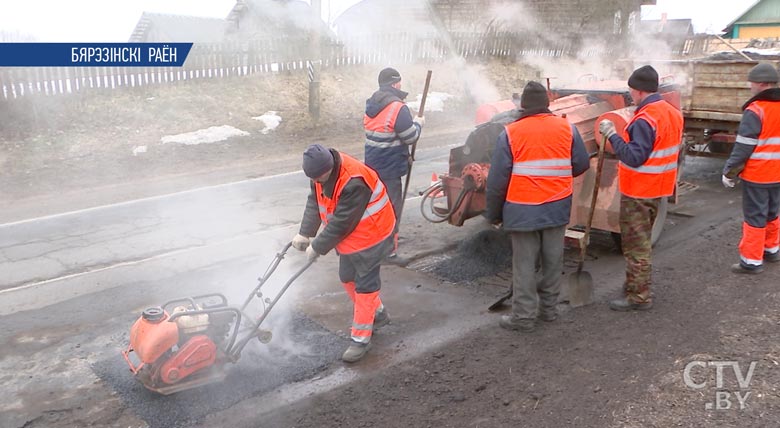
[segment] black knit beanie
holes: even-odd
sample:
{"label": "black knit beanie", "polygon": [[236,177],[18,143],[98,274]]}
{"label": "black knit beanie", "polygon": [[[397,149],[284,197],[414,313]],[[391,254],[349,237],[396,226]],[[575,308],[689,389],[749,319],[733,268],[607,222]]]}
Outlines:
{"label": "black knit beanie", "polygon": [[645,92],[658,92],[659,78],[657,71],[653,67],[646,65],[635,70],[628,79],[628,86],[633,89]]}
{"label": "black knit beanie", "polygon": [[549,98],[545,87],[541,84],[534,81],[529,81],[526,85],[521,96],[521,108],[526,109],[530,109],[545,108],[549,107]]}
{"label": "black knit beanie", "polygon": [[306,176],[313,179],[323,176],[324,174],[332,169],[334,165],[334,160],[330,150],[319,144],[313,144],[307,148],[303,155],[303,170]]}
{"label": "black knit beanie", "polygon": [[378,78],[378,83],[380,86],[391,85],[401,81],[401,76],[399,72],[393,68],[389,67],[380,71]]}

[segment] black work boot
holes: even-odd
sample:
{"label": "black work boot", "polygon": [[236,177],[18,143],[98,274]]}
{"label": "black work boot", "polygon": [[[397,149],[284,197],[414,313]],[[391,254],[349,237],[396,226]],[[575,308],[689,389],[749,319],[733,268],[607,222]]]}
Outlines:
{"label": "black work boot", "polygon": [[529,332],[535,330],[535,319],[531,318],[519,318],[514,315],[503,315],[499,321],[499,325],[503,328],[510,330],[517,331]]}
{"label": "black work boot", "polygon": [[628,297],[624,297],[622,298],[609,301],[609,307],[611,310],[625,312],[634,310],[641,311],[650,310],[653,306],[653,302],[651,301],[644,303],[636,303],[628,299]]}
{"label": "black work boot", "polygon": [[780,262],[780,251],[778,251],[774,253],[770,253],[765,251],[763,255],[763,260],[766,262],[772,262],[770,263]]}
{"label": "black work boot", "polygon": [[754,266],[743,265],[742,263],[732,264],[731,269],[732,273],[747,274],[759,274],[763,272],[764,268],[762,265]]}
{"label": "black work boot", "polygon": [[342,356],[342,361],[349,363],[353,363],[358,361],[363,358],[370,349],[371,345],[370,342],[365,344],[360,343],[353,341],[345,351]]}
{"label": "black work boot", "polygon": [[376,331],[382,327],[390,324],[390,319],[387,310],[383,307],[381,310],[377,311],[374,318],[373,327],[373,331]]}

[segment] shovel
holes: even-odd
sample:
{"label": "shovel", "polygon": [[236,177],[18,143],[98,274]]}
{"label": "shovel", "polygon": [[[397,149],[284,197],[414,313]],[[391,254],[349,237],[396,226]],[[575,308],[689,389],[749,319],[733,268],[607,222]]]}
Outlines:
{"label": "shovel", "polygon": [[[396,228],[400,229],[400,223],[403,209],[410,182],[412,169],[417,145],[417,140],[412,145],[411,150],[409,167],[407,171],[406,178],[403,189],[402,197],[398,208],[397,219],[398,224]],[[418,112],[418,117],[423,117],[425,105],[428,94],[432,74],[432,70],[428,70],[427,73],[423,91]]]}
{"label": "shovel", "polygon": [[577,307],[587,305],[593,303],[594,296],[593,285],[593,280],[591,274],[583,269],[587,251],[592,223],[595,211],[599,190],[604,160],[604,149],[606,142],[606,137],[603,137],[599,146],[596,173],[590,208],[580,252],[577,270],[568,277],[569,299],[569,303],[571,307]]}
{"label": "shovel", "polygon": [[[593,302],[593,284],[592,277],[589,272],[581,270],[583,269],[592,222],[599,190],[604,160],[604,149],[606,142],[606,138],[603,138],[597,153],[597,167],[593,193],[588,218],[581,248],[577,271],[568,277],[569,295],[569,305],[572,307],[584,306]],[[488,307],[488,311],[498,311],[506,301],[512,298],[513,294],[512,286],[510,290],[503,295],[496,301]]]}

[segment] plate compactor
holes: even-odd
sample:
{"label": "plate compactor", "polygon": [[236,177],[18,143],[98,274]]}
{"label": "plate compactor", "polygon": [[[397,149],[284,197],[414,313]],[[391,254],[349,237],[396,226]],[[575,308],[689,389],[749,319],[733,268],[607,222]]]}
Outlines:
{"label": "plate compactor", "polygon": [[[290,247],[289,243],[275,257],[255,288],[249,295],[240,308],[228,305],[227,299],[223,294],[215,293],[172,300],[160,306],[147,308],[131,328],[129,346],[122,353],[134,376],[149,390],[166,395],[220,381],[225,378],[225,365],[238,362],[242,351],[249,342],[256,338],[263,343],[269,343],[272,332],[259,328],[274,306],[289,287],[314,261],[309,261],[289,279],[272,300],[263,296],[261,288],[276,269]],[[244,312],[256,297],[263,305],[263,312],[255,319]]]}

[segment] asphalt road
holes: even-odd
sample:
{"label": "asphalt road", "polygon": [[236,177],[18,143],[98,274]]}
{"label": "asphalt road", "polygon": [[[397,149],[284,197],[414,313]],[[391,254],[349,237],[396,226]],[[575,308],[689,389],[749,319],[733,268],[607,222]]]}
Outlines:
{"label": "asphalt road", "polygon": [[[119,354],[127,344],[128,329],[144,308],[178,297],[216,291],[226,294],[231,302],[241,302],[279,249],[294,235],[309,185],[301,171],[7,223],[0,226],[0,317],[0,377],[7,397],[0,406],[0,427],[66,427],[79,426],[172,427],[213,424],[227,416],[253,422],[261,414],[409,359],[486,324],[497,322],[485,309],[502,290],[457,287],[420,272],[393,266],[383,267],[383,297],[394,323],[376,335],[371,355],[357,367],[346,367],[337,359],[346,344],[351,309],[337,281],[335,256],[325,256],[296,282],[264,326],[274,331],[274,339],[266,346],[253,341],[225,383],[169,397],[157,397],[135,383]],[[432,172],[445,172],[448,156],[446,141],[438,147],[419,151],[403,220],[401,250],[402,258],[441,253],[481,228],[476,220],[461,228],[426,223],[419,214],[417,192],[428,186]],[[734,213],[733,199],[724,199],[719,191],[705,189],[666,221],[670,232],[658,244],[665,249]],[[619,287],[619,278],[611,274],[621,262],[620,257],[606,252],[588,266],[595,276],[615,278],[598,285],[597,295],[602,300]],[[304,261],[297,252],[284,259],[268,292],[270,296]],[[699,164],[693,178],[704,183],[713,182],[710,163]]]}
{"label": "asphalt road", "polygon": [[[308,192],[308,180],[299,170],[277,175],[9,222],[0,226],[0,367],[7,399],[0,407],[0,426],[188,426],[207,415],[228,408],[241,401],[315,376],[333,367],[345,345],[349,316],[338,287],[334,255],[326,257],[302,277],[263,325],[274,330],[274,340],[265,347],[253,341],[224,384],[169,397],[157,397],[140,387],[132,377],[119,353],[127,345],[129,327],[144,308],[175,298],[211,292],[223,292],[233,304],[241,303],[274,256],[295,233]],[[405,236],[401,254],[408,256],[451,246],[464,235],[435,233],[436,239],[415,239],[432,230],[425,226],[415,202],[417,193],[429,185],[432,172],[446,171],[449,135],[432,148],[419,150],[408,197],[410,207],[404,211]],[[302,254],[289,254],[269,283],[269,297],[303,262]],[[337,295],[338,304],[327,301]],[[424,280],[414,286],[417,293]]]}

